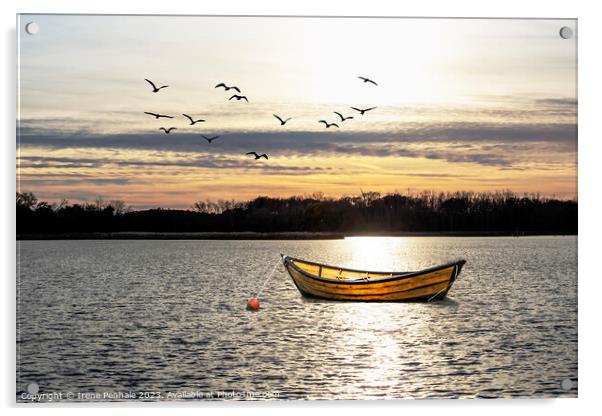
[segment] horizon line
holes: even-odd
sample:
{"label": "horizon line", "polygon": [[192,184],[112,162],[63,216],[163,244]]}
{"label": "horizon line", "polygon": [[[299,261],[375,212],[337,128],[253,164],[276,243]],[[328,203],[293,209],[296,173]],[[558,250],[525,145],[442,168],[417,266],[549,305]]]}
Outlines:
{"label": "horizon line", "polygon": [[[109,203],[117,201],[124,203],[128,208],[142,210],[161,209],[186,210],[192,208],[196,202],[213,203],[226,202],[241,203],[253,201],[262,198],[266,198],[278,200],[283,200],[297,198],[309,199],[338,200],[351,197],[362,197],[368,194],[377,194],[381,197],[391,195],[398,195],[403,197],[416,198],[425,195],[440,195],[451,196],[461,194],[469,194],[479,196],[488,195],[511,194],[518,198],[527,198],[542,199],[560,201],[570,201],[578,203],[578,193],[566,197],[562,197],[563,192],[553,193],[531,192],[517,192],[510,189],[497,189],[489,191],[476,191],[461,189],[450,191],[431,189],[412,190],[408,189],[405,193],[398,190],[385,192],[360,189],[357,194],[329,194],[319,191],[279,196],[263,194],[258,194],[254,197],[241,199],[229,198],[207,199],[191,199],[192,202],[184,207],[180,205],[162,206],[158,204],[129,205],[126,200],[100,195],[93,199],[78,199],[60,198],[52,202],[43,198],[38,199],[38,202],[45,202],[51,205],[60,204],[72,205],[80,204]],[[30,193],[36,196],[36,193],[32,191],[21,191],[17,190],[16,193],[25,194]]]}

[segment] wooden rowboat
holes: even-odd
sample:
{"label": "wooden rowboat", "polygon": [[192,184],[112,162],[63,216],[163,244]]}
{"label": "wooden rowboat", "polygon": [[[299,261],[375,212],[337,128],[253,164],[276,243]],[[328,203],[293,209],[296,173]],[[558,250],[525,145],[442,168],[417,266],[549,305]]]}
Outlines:
{"label": "wooden rowboat", "polygon": [[445,297],[464,266],[466,260],[460,260],[434,267],[414,272],[371,272],[338,267],[298,259],[282,255],[282,262],[302,295],[313,298],[347,301],[424,301],[441,300]]}

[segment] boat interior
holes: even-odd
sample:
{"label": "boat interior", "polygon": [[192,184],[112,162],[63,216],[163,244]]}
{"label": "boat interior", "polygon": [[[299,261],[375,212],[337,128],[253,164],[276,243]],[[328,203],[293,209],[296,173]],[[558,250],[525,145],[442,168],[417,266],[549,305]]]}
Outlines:
{"label": "boat interior", "polygon": [[324,265],[288,258],[292,263],[300,269],[309,274],[326,279],[339,280],[348,280],[352,281],[363,280],[372,280],[404,275],[408,273],[398,273],[394,274],[389,272],[371,272],[348,269]]}

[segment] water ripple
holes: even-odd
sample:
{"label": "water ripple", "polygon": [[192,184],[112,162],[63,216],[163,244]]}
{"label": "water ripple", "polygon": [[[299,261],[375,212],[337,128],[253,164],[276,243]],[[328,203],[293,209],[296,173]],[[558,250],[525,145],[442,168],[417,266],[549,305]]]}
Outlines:
{"label": "water ripple", "polygon": [[[332,241],[29,241],[19,242],[21,263],[17,320],[17,399],[33,381],[39,385],[39,392],[115,392],[127,390],[169,392],[196,390],[206,392],[235,391],[278,392],[281,399],[573,397],[577,394],[577,268],[576,237],[536,237],[532,238],[402,238]],[[446,300],[433,303],[351,303],[318,301],[302,298],[290,279],[280,268],[261,295],[262,309],[255,314],[245,310],[246,299],[256,292],[280,252],[313,260],[359,268],[389,270],[415,270],[462,256],[469,261]],[[573,386],[564,391],[561,382],[568,378]]]}

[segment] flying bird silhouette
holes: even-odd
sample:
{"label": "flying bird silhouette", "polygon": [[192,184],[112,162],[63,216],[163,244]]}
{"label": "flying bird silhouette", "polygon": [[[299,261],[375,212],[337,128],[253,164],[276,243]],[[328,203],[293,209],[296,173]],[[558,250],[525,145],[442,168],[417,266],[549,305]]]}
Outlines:
{"label": "flying bird silhouette", "polygon": [[292,119],[292,117],[290,117],[285,120],[282,119],[282,118],[275,114],[272,115],[279,120],[281,125],[284,126],[288,121]]}
{"label": "flying bird silhouette", "polygon": [[361,113],[361,115],[364,115],[365,112],[372,110],[378,107],[373,107],[365,109],[361,109],[354,107],[350,107],[350,108],[355,110]]}
{"label": "flying bird silhouette", "polygon": [[168,115],[164,115],[156,113],[150,112],[143,112],[146,114],[153,116],[157,119],[162,118],[169,118],[171,119],[175,117],[173,117]]}
{"label": "flying bird silhouette", "polygon": [[230,91],[228,90],[233,89],[239,93],[241,93],[240,89],[238,87],[234,86],[227,86],[227,85],[223,83],[220,83],[216,85],[215,88],[218,88],[223,87],[225,91]]}
{"label": "flying bird silhouette", "polygon": [[246,96],[238,95],[235,94],[229,98],[229,101],[233,99],[235,99],[239,101],[243,99],[247,101],[248,103],[248,100]]}
{"label": "flying bird silhouette", "polygon": [[211,144],[213,140],[215,140],[219,138],[221,136],[208,137],[204,135],[201,135],[207,142]]}
{"label": "flying bird silhouette", "polygon": [[351,116],[345,117],[340,113],[335,111],[334,113],[338,115],[340,117],[341,121],[342,122],[343,122],[349,119],[353,119],[355,117]]}
{"label": "flying bird silhouette", "polygon": [[324,123],[324,124],[326,128],[331,128],[329,127],[334,126],[338,128],[340,127],[335,123],[329,123],[324,120],[319,120],[319,123]]}
{"label": "flying bird silhouette", "polygon": [[202,119],[196,120],[192,120],[194,119],[190,116],[186,114],[181,114],[190,120],[190,125],[193,125],[200,122],[204,122],[206,121]]}
{"label": "flying bird silhouette", "polygon": [[246,155],[253,155],[255,156],[255,160],[257,160],[263,157],[265,157],[266,160],[268,160],[268,155],[264,153],[264,154],[259,155],[255,152],[247,152]]}
{"label": "flying bird silhouette", "polygon": [[159,130],[163,130],[165,133],[166,134],[171,134],[169,133],[173,130],[175,130],[178,128],[174,127],[171,127],[167,129],[163,127],[160,127]]}
{"label": "flying bird silhouette", "polygon": [[357,77],[362,80],[363,80],[364,83],[371,83],[375,85],[376,86],[378,86],[378,84],[374,81],[368,78],[360,76]]}
{"label": "flying bird silhouette", "polygon": [[153,82],[148,79],[145,79],[145,81],[146,81],[152,86],[153,90],[152,92],[155,93],[159,92],[161,89],[169,87],[167,86],[169,85],[164,85],[160,87],[157,87]]}

